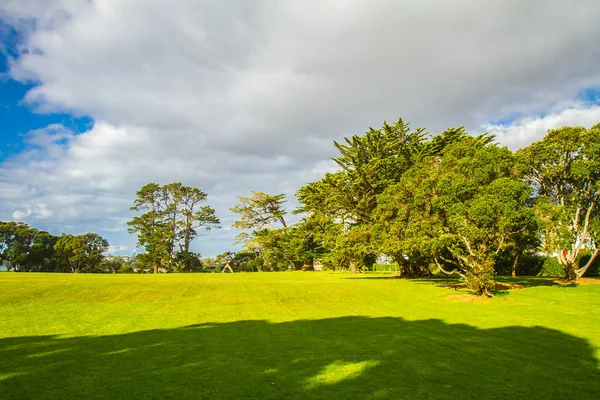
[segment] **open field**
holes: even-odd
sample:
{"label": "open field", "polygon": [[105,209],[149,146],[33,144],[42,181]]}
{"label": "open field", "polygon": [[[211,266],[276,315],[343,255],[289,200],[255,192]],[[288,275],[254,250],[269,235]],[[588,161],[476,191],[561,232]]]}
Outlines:
{"label": "open field", "polygon": [[283,399],[287,398],[460,399],[514,398],[600,399],[600,284],[571,287],[536,285],[536,279],[520,280],[529,286],[523,290],[512,290],[493,299],[477,300],[431,281],[388,280],[384,274],[352,276],[345,274],[319,272],[311,273],[117,275],[0,273],[0,398],[64,399],[129,398]]}

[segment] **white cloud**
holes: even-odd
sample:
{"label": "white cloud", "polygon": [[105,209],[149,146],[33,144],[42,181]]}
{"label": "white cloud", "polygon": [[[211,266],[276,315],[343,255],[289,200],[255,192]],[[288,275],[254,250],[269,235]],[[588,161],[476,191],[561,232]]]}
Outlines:
{"label": "white cloud", "polygon": [[33,205],[33,209],[28,207],[25,211],[19,210],[15,210],[12,214],[12,218],[16,220],[25,220],[32,216],[36,219],[48,219],[54,216],[54,212],[48,208],[48,206],[44,203],[37,203]]}
{"label": "white cloud", "polygon": [[29,209],[25,211],[23,211],[17,210],[12,213],[12,218],[19,221],[25,220],[30,214],[31,216],[31,210]]}
{"label": "white cloud", "polygon": [[115,245],[110,245],[106,253],[106,254],[121,255],[131,255],[131,253],[135,249],[130,246],[121,245],[113,246]]}
{"label": "white cloud", "polygon": [[495,135],[499,142],[507,146],[512,150],[516,150],[543,138],[550,129],[554,129],[566,126],[583,126],[588,128],[600,122],[600,106],[595,105],[591,106],[583,104],[576,104],[571,107],[561,110],[556,110],[542,117],[526,118],[520,120],[514,121],[509,125],[497,125],[489,124],[484,127],[486,131]]}
{"label": "white cloud", "polygon": [[[42,113],[58,111],[92,116],[97,122],[91,131],[77,135],[58,125],[30,133],[24,139],[28,149],[0,165],[0,210],[0,217],[34,217],[37,203],[47,204],[46,224],[57,231],[70,224],[78,231],[104,232],[115,245],[133,246],[135,239],[125,234],[128,209],[138,188],[148,182],[180,181],[204,189],[226,227],[234,220],[228,211],[238,196],[253,190],[293,193],[302,183],[319,178],[323,172],[336,167],[328,159],[336,154],[331,142],[399,117],[438,132],[449,126],[466,125],[472,130],[511,113],[535,115],[574,97],[580,89],[599,84],[600,3],[594,0],[533,2],[509,1],[332,1],[274,2],[270,1],[120,0],[3,0],[3,17],[23,33],[22,55],[12,62],[10,74],[16,79],[40,82],[23,100]],[[540,130],[523,119],[521,128],[487,127],[512,147],[536,138]],[[209,256],[230,246],[222,235],[235,236],[234,231],[221,231],[200,241],[200,251]],[[584,124],[595,108],[589,107],[573,117],[574,124]]]}

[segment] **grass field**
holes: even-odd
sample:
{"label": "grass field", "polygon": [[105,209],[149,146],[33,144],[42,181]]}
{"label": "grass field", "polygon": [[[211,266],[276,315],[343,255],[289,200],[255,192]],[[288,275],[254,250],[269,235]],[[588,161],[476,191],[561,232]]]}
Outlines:
{"label": "grass field", "polygon": [[93,275],[0,273],[0,399],[130,399],[134,398],[275,399],[297,398],[310,399],[365,398],[380,399],[600,399],[600,284],[571,287],[535,285],[535,278],[527,281],[531,288],[510,291],[490,300],[476,300],[432,281],[389,280],[384,274],[354,276],[316,271],[312,273],[121,275]]}

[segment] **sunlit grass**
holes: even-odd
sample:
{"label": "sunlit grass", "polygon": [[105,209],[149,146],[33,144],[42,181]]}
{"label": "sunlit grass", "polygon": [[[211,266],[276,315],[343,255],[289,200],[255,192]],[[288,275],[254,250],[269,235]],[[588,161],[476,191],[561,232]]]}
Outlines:
{"label": "sunlit grass", "polygon": [[292,273],[131,275],[37,274],[0,273],[0,398],[7,398],[325,398],[600,398],[600,285],[572,287],[536,286],[510,292],[492,299],[474,302],[463,292],[441,286],[435,281],[388,279],[385,274],[351,276],[347,274],[319,272]]}

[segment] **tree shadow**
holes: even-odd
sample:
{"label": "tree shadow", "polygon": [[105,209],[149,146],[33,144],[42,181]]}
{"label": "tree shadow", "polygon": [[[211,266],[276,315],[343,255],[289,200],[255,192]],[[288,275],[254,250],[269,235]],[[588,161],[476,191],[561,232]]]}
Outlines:
{"label": "tree shadow", "polygon": [[[505,292],[512,289],[523,289],[531,287],[546,286],[554,286],[564,288],[571,288],[579,286],[578,285],[563,281],[561,278],[536,277],[532,276],[522,276],[516,277],[496,275],[494,279],[496,283],[496,294],[500,292]],[[465,285],[458,276],[433,276],[433,277],[409,279],[417,283],[428,284],[433,284],[442,287],[467,290]]]}
{"label": "tree shadow", "polygon": [[344,317],[332,319],[271,323],[264,321],[245,321],[217,324],[202,324],[174,329],[145,331],[109,336],[65,338],[50,336],[24,337],[0,339],[0,399],[132,399],[136,398],[273,399],[291,398],[320,399],[344,398],[403,399],[434,399],[563,398],[600,399],[600,371],[591,346],[586,340],[542,327],[509,327],[483,330],[467,325],[451,325],[438,320],[407,321],[397,318]]}

